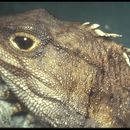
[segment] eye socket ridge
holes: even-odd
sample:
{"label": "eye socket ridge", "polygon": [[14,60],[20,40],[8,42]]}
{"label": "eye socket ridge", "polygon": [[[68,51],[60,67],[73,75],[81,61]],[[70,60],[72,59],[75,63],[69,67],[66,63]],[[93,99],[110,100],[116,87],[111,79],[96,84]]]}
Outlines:
{"label": "eye socket ridge", "polygon": [[18,50],[25,51],[31,51],[35,49],[41,42],[40,39],[37,38],[31,34],[23,32],[18,32],[10,36],[9,40],[11,44],[13,47],[14,48]]}

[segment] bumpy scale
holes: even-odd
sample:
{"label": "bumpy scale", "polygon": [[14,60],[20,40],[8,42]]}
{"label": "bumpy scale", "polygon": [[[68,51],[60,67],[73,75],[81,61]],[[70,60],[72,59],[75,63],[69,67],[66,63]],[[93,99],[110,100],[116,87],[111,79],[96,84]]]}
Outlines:
{"label": "bumpy scale", "polygon": [[82,24],[78,22],[68,22],[59,20],[52,16],[45,10],[41,9],[37,10],[34,10],[12,16],[4,16],[0,18],[0,74],[2,78],[6,83],[11,91],[26,108],[42,123],[45,122],[49,123],[53,127],[130,127],[130,72],[129,49],[113,41],[113,38],[120,37],[122,35],[114,34],[109,34],[98,29],[99,25],[97,24],[92,24],[88,22]]}

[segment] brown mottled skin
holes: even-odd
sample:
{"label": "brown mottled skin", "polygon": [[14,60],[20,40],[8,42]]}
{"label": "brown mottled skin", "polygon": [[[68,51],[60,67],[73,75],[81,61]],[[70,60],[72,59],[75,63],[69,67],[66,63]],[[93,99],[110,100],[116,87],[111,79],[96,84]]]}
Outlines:
{"label": "brown mottled skin", "polygon": [[[125,58],[123,57],[124,47],[116,43],[111,38],[102,37],[97,35],[94,30],[77,22],[69,22],[61,21],[53,17],[46,11],[42,9],[34,10],[12,16],[0,17],[0,75],[9,86],[10,89],[24,106],[42,122],[47,122],[51,124],[51,127],[89,127],[88,123],[91,119],[96,124],[95,127],[130,127],[130,68],[126,62]],[[29,35],[33,36],[34,49],[26,48],[18,48],[12,43],[10,39],[18,36],[20,34],[32,39]]]}

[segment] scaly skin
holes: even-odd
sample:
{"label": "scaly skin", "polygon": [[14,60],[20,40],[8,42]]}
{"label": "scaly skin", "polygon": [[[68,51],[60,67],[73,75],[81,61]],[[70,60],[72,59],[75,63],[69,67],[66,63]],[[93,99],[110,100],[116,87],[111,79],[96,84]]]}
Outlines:
{"label": "scaly skin", "polygon": [[[123,55],[125,51],[124,47],[116,43],[112,40],[103,36],[99,36],[92,27],[88,25],[84,26],[80,23],[76,22],[69,22],[61,21],[53,17],[46,11],[42,9],[39,9],[12,16],[0,17],[0,75],[9,86],[10,89],[24,106],[42,122],[46,122],[50,123],[52,127],[94,127],[89,125],[89,121],[92,120],[96,127],[129,127],[130,113],[130,86],[130,68]],[[18,47],[16,43],[12,43],[12,39],[21,35],[32,39],[34,47],[26,48]]]}

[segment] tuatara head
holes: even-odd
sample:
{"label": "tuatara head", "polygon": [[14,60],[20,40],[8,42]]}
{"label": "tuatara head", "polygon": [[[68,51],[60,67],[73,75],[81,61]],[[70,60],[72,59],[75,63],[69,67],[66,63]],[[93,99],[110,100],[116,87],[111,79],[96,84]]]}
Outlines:
{"label": "tuatara head", "polygon": [[[39,9],[31,11],[11,16],[5,16],[0,18],[0,74],[4,80],[9,86],[9,88],[27,108],[31,112],[42,121],[48,122],[55,127],[92,127],[94,123],[98,127],[129,127],[130,113],[130,72],[129,53],[129,49],[113,41],[112,39],[121,35],[105,33],[98,28],[99,24],[92,24],[88,22],[82,24],[78,22],[68,22],[59,20],[49,14],[46,10]],[[90,120],[94,120],[92,126],[89,125]]]}

